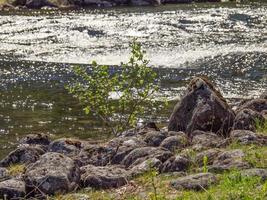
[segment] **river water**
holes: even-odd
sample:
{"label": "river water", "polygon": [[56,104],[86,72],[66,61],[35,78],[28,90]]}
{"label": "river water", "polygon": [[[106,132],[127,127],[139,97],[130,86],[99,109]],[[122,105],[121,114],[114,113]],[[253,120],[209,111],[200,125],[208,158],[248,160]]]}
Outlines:
{"label": "river water", "polygon": [[[68,136],[74,136],[82,138],[98,138],[105,137],[101,132],[99,123],[93,118],[85,116],[78,102],[64,91],[64,86],[72,77],[71,68],[74,64],[88,64],[95,60],[102,64],[117,65],[122,61],[127,61],[129,53],[129,42],[136,38],[141,42],[153,67],[159,72],[161,81],[161,90],[160,94],[172,99],[178,98],[191,77],[198,75],[205,75],[211,78],[221,90],[223,94],[230,102],[242,98],[255,98],[267,87],[267,4],[262,2],[250,4],[235,4],[231,3],[211,4],[169,5],[154,7],[127,7],[103,9],[93,9],[70,11],[28,11],[4,12],[0,13],[0,157],[14,147],[17,141],[25,134],[41,132],[51,134],[57,137]],[[172,110],[167,110],[161,117],[164,122]]]}

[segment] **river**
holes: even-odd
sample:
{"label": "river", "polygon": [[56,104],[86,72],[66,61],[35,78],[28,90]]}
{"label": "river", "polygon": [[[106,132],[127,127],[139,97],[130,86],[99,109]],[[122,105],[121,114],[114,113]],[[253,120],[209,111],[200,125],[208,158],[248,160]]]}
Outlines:
{"label": "river", "polygon": [[[47,133],[55,137],[72,136],[83,138],[106,138],[105,134],[101,134],[100,124],[93,118],[85,116],[78,102],[67,93],[63,86],[72,78],[71,67],[75,64],[88,64],[95,59],[98,63],[110,65],[118,65],[122,61],[127,61],[129,53],[129,43],[133,38],[137,38],[147,52],[147,56],[150,60],[150,64],[159,72],[161,81],[161,90],[160,94],[172,99],[179,97],[190,79],[197,75],[205,75],[209,77],[215,82],[229,102],[242,98],[253,98],[259,96],[267,87],[267,3],[244,4],[224,3],[167,5],[155,7],[126,7],[102,9],[92,9],[69,11],[46,10],[36,11],[17,11],[0,13],[0,158],[12,149],[23,135],[30,133]],[[166,122],[171,110],[167,110],[162,116],[161,120]]]}

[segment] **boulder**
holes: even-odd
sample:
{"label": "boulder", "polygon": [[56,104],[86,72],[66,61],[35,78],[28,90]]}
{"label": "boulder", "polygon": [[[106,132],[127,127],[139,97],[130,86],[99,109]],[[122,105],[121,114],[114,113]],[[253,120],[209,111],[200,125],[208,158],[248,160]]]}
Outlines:
{"label": "boulder", "polygon": [[139,164],[135,166],[132,167],[129,171],[129,177],[134,177],[138,175],[142,174],[149,171],[153,169],[159,171],[160,171],[162,164],[162,163],[159,159],[155,158],[151,158],[147,160],[145,160]]}
{"label": "boulder", "polygon": [[149,146],[153,146],[155,147],[160,145],[162,141],[166,138],[166,134],[162,132],[156,131],[152,131],[154,132],[148,132],[145,136],[144,140],[147,144]]}
{"label": "boulder", "polygon": [[165,162],[164,163],[162,166],[161,172],[177,172],[184,171],[189,168],[190,164],[190,163],[189,159],[182,156],[176,155],[178,156],[174,156],[170,158]]}
{"label": "boulder", "polygon": [[19,143],[21,144],[36,145],[49,145],[51,141],[48,135],[44,134],[30,134],[28,135],[27,135],[23,138],[21,139]]}
{"label": "boulder", "polygon": [[160,147],[162,147],[168,149],[170,151],[174,152],[175,150],[184,148],[187,144],[187,139],[186,137],[181,135],[176,135],[178,136],[172,136],[168,137],[161,142]]}
{"label": "boulder", "polygon": [[173,155],[171,152],[163,148],[151,147],[143,147],[135,149],[132,151],[123,159],[122,164],[126,166],[127,167],[132,167],[131,165],[135,166],[135,165],[139,164],[145,160],[147,160],[150,158],[156,158],[162,162],[164,162],[170,157]]}
{"label": "boulder", "polygon": [[230,136],[232,140],[244,145],[254,144],[261,145],[267,145],[267,136],[265,135],[257,134],[251,131],[247,130],[233,130],[230,134]]}
{"label": "boulder", "polygon": [[257,176],[255,177],[260,177],[262,181],[266,181],[267,179],[267,169],[255,168],[250,169],[242,170],[241,173],[242,176],[252,177]]}
{"label": "boulder", "polygon": [[261,94],[259,98],[262,99],[266,99],[267,101],[267,90]]}
{"label": "boulder", "polygon": [[27,146],[29,147],[20,147],[15,150],[11,152],[0,162],[0,166],[5,167],[7,167],[13,164],[26,164],[26,165],[34,162],[38,160],[41,155],[45,153],[43,150],[37,147],[33,147]]}
{"label": "boulder", "polygon": [[211,148],[220,147],[224,146],[224,138],[221,137],[211,132],[195,131],[191,134],[193,135],[192,144],[194,148],[195,149],[199,149],[199,150]]}
{"label": "boulder", "polygon": [[140,137],[136,137],[135,136],[131,137],[117,138],[110,141],[107,146],[115,150],[114,153],[114,154],[111,158],[111,164],[118,164],[122,162],[122,161],[125,157],[127,155],[134,149],[142,147],[147,146],[147,143],[143,141]]}
{"label": "boulder", "polygon": [[217,179],[215,175],[211,173],[198,173],[200,174],[195,174],[183,177],[181,177],[173,181],[171,181],[171,187],[172,187],[178,190],[188,189],[189,190],[203,190],[207,188],[211,185],[217,183]]}
{"label": "boulder", "polygon": [[214,149],[210,149],[197,153],[195,157],[195,161],[198,165],[199,166],[203,166],[204,163],[203,162],[204,157],[206,156],[208,160],[207,159],[207,164],[210,165],[212,164],[217,157],[222,151],[222,150],[215,148]]}
{"label": "boulder", "polygon": [[267,110],[267,99],[256,99],[249,101],[240,106],[237,110],[237,113],[244,109],[250,109],[257,112],[261,113],[262,111]]}
{"label": "boulder", "polygon": [[14,179],[11,179],[7,180],[0,182],[0,199],[12,199],[16,200],[20,199],[24,199],[25,194],[26,196],[25,187],[25,183],[23,181]]}
{"label": "boulder", "polygon": [[25,6],[28,8],[33,9],[39,9],[43,7],[57,7],[57,5],[48,0],[26,0]]}
{"label": "boulder", "polygon": [[0,167],[0,181],[1,181],[5,180],[9,178],[9,174],[7,169],[5,168]]}
{"label": "boulder", "polygon": [[74,158],[79,164],[81,166],[89,165],[89,164],[97,166],[104,166],[110,163],[111,163],[113,158],[116,154],[117,149],[113,147],[97,145],[87,145],[86,147],[82,149],[80,153],[76,156]]}
{"label": "boulder", "polygon": [[182,97],[180,101],[175,107],[170,119],[168,127],[168,131],[183,131],[190,135],[195,130],[210,131],[215,133],[219,135],[227,136],[232,126],[235,115],[234,113],[228,105],[226,101],[218,90],[216,90],[214,85],[204,78],[194,78],[190,83],[187,90],[186,94]]}
{"label": "boulder", "polygon": [[127,130],[123,132],[118,134],[117,136],[120,137],[128,137],[144,135],[149,132],[154,131],[160,131],[160,130],[156,125],[154,122],[150,122],[140,127],[135,128]]}
{"label": "boulder", "polygon": [[256,120],[258,120],[258,123],[262,123],[264,122],[264,118],[263,115],[258,112],[254,111],[250,109],[242,109],[242,110],[238,112],[234,120],[233,129],[236,130],[247,130],[256,131]]}
{"label": "boulder", "polygon": [[159,0],[130,0],[131,4],[131,5],[136,6],[143,6],[156,5],[160,5],[161,3],[161,1]]}
{"label": "boulder", "polygon": [[57,193],[61,193],[70,192],[74,190],[78,187],[80,179],[80,170],[76,163],[70,158],[64,155],[59,153],[50,152],[41,156],[39,160],[31,165],[27,168],[25,173],[24,178],[26,185],[26,190],[29,196],[36,195],[53,195]]}
{"label": "boulder", "polygon": [[216,159],[214,160],[213,164],[209,167],[209,171],[216,172],[221,172],[226,170],[239,169],[246,169],[251,167],[251,165],[245,161],[245,155],[243,151],[239,149],[234,149],[236,150],[223,151],[225,152],[220,153]]}
{"label": "boulder", "polygon": [[161,3],[164,4],[168,4],[171,3],[169,4],[183,3],[191,3],[194,1],[192,0],[162,0]]}
{"label": "boulder", "polygon": [[50,145],[48,147],[48,151],[51,152],[55,152],[64,154],[70,157],[71,157],[75,156],[79,154],[82,148],[82,142],[78,140],[62,138],[57,140],[56,140],[50,143]]}
{"label": "boulder", "polygon": [[121,186],[127,184],[127,171],[117,166],[98,166],[88,165],[81,168],[81,185],[84,187],[90,187],[100,189],[116,188]]}

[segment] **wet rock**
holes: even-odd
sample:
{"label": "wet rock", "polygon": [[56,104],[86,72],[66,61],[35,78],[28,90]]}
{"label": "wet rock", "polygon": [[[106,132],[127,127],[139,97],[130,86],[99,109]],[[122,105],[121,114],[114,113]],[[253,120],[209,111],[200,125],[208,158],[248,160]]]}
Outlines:
{"label": "wet rock", "polygon": [[162,147],[168,149],[168,150],[173,152],[174,151],[178,149],[181,149],[185,147],[187,143],[187,139],[186,137],[181,135],[176,135],[178,136],[172,136],[168,137],[162,141],[162,144],[161,142],[160,147]]}
{"label": "wet rock", "polygon": [[9,177],[9,174],[7,169],[5,168],[0,167],[0,181],[5,180]]}
{"label": "wet rock", "polygon": [[210,148],[221,147],[225,139],[211,132],[195,131],[191,134],[194,135],[192,141],[192,145],[194,145],[194,149],[205,149]]}
{"label": "wet rock", "polygon": [[64,154],[71,157],[79,154],[81,150],[82,146],[82,142],[78,140],[62,138],[57,140],[56,140],[50,143],[50,145],[48,147],[48,151],[51,152],[55,152]]}
{"label": "wet rock", "polygon": [[83,187],[91,187],[99,189],[116,188],[121,186],[127,184],[127,171],[119,167],[115,166],[98,166],[88,165],[81,168],[81,174],[82,172],[81,178],[81,182]]}
{"label": "wet rock", "polygon": [[26,0],[9,0],[7,1],[9,5],[10,4],[13,6],[24,6],[26,2]]}
{"label": "wet rock", "polygon": [[251,167],[251,165],[245,161],[245,155],[243,151],[239,149],[235,149],[237,150],[231,150],[220,153],[213,163],[212,166],[209,167],[209,171],[217,172],[221,172],[225,170],[238,169],[246,169]]}
{"label": "wet rock", "polygon": [[234,121],[233,129],[236,130],[247,130],[256,131],[256,121],[257,119],[259,123],[263,123],[264,121],[264,117],[259,113],[250,109],[244,109],[237,113],[237,114]]}
{"label": "wet rock", "polygon": [[216,183],[217,181],[217,179],[215,175],[211,173],[198,173],[200,174],[195,174],[179,178],[177,180],[171,181],[171,186],[176,189],[179,190],[185,189],[192,190],[202,190],[207,188],[211,185]]}
{"label": "wet rock", "polygon": [[168,129],[170,131],[183,131],[190,135],[194,130],[210,131],[215,133],[221,135],[227,136],[232,126],[235,115],[224,99],[219,91],[215,89],[214,85],[207,80],[203,78],[194,78],[190,83],[187,90],[186,94],[182,98],[180,102],[176,105],[172,114],[170,118]]}
{"label": "wet rock", "polygon": [[19,164],[17,163],[23,164],[27,164],[32,163],[38,160],[41,155],[45,153],[42,149],[35,147],[20,147],[10,153],[0,162],[0,166],[5,167],[7,167],[13,164]]}
{"label": "wet rock", "polygon": [[267,169],[255,168],[251,168],[253,169],[248,169],[241,171],[241,175],[243,176],[254,177],[252,176],[260,177],[262,181],[266,181],[267,179]]}
{"label": "wet rock", "polygon": [[144,173],[147,172],[152,169],[155,169],[159,171],[162,165],[162,163],[159,159],[155,158],[149,158],[151,159],[145,160],[139,164],[135,166],[129,170],[129,177],[134,177],[136,176]]}
{"label": "wet rock", "polygon": [[184,171],[189,168],[190,163],[189,159],[186,158],[178,155],[176,156],[174,156],[170,158],[163,164],[161,172],[175,172]]}
{"label": "wet rock", "polygon": [[26,195],[25,188],[25,183],[22,181],[14,179],[11,179],[7,180],[0,182],[0,198],[3,199],[24,199],[22,198]]}
{"label": "wet rock", "polygon": [[123,159],[122,164],[128,167],[131,165],[135,165],[139,164],[145,160],[147,160],[150,158],[156,158],[160,160],[161,162],[165,162],[167,159],[173,155],[171,152],[163,148],[149,147],[143,147],[135,149],[132,151]]}
{"label": "wet rock", "polygon": [[267,99],[256,99],[249,101],[245,103],[238,108],[237,113],[244,109],[250,109],[257,112],[261,113],[262,111],[267,110]]}
{"label": "wet rock", "polygon": [[233,141],[237,141],[237,142],[245,145],[254,144],[263,145],[267,145],[267,136],[265,135],[263,135],[257,134],[251,131],[245,130],[234,130],[230,133],[230,137],[231,137]]}
{"label": "wet rock", "polygon": [[155,146],[155,147],[160,145],[161,142],[166,138],[166,134],[163,133],[158,131],[154,131],[152,132],[148,132],[145,137],[144,140],[147,144],[149,146]]}
{"label": "wet rock", "polygon": [[29,195],[53,195],[57,193],[62,193],[69,192],[75,190],[78,186],[80,179],[80,172],[79,168],[74,161],[70,158],[62,154],[50,152],[41,156],[39,160],[31,165],[27,168],[25,173],[24,178],[26,185],[26,190]]}
{"label": "wet rock", "polygon": [[30,134],[26,136],[20,140],[20,144],[39,145],[49,145],[51,141],[48,135],[42,134]]}
{"label": "wet rock", "polygon": [[209,165],[211,165],[217,157],[222,151],[219,149],[213,148],[215,149],[209,149],[202,152],[196,154],[195,161],[198,165],[199,166],[203,166],[203,158],[206,156],[208,158],[207,163]]}

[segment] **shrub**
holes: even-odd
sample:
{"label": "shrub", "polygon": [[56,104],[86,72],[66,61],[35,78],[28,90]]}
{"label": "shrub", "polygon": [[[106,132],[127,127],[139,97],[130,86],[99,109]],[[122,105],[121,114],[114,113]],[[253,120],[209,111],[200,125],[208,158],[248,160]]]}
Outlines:
{"label": "shrub", "polygon": [[[145,57],[145,53],[141,48],[141,44],[134,40],[131,44],[131,55],[129,61],[126,63],[121,63],[121,66],[116,69],[116,72],[112,72],[111,68],[105,65],[98,65],[94,60],[90,69],[79,66],[74,67],[74,71],[76,78],[72,83],[67,86],[69,92],[79,99],[79,100],[84,106],[85,114],[92,114],[100,119],[105,127],[112,131],[115,134],[128,128],[136,126],[138,119],[143,117],[146,115],[153,116],[153,114],[157,113],[162,106],[160,106],[160,102],[155,100],[155,94],[159,88],[156,80],[158,75],[148,66],[149,62]],[[116,101],[112,96],[116,95],[117,99]]]}

